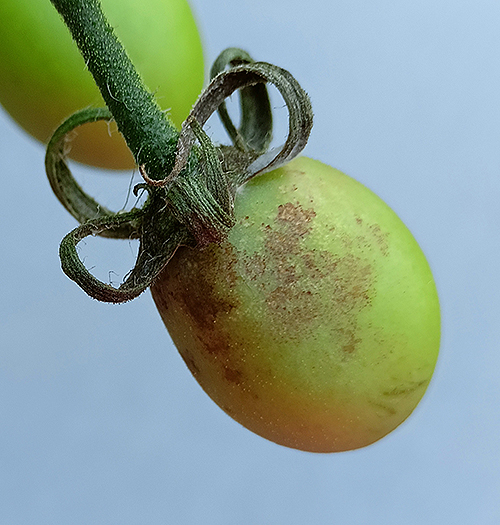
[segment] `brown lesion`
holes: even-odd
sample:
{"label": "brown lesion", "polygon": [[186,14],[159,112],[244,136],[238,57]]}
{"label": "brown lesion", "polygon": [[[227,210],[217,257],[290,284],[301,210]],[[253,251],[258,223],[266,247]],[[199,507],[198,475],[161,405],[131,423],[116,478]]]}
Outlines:
{"label": "brown lesion", "polygon": [[242,383],[243,381],[243,375],[240,371],[227,366],[227,367],[224,368],[224,375],[226,380],[232,383],[238,384],[238,385]]}
{"label": "brown lesion", "polygon": [[185,363],[195,378],[199,378],[200,374],[200,370],[195,361],[191,353],[185,350],[183,352],[180,348],[179,351],[181,354]]}
{"label": "brown lesion", "polygon": [[[234,268],[237,261],[235,255],[231,250],[231,246],[226,244],[222,247],[211,246],[204,250],[196,253],[196,257],[183,258],[184,268],[175,269],[169,266],[169,272],[177,271],[183,277],[178,279],[174,278],[173,282],[182,283],[182,287],[177,287],[174,293],[176,301],[181,304],[186,313],[192,318],[193,322],[202,331],[211,330],[219,316],[226,315],[239,306],[239,301],[235,294],[230,295],[216,289],[217,283],[223,275],[229,285],[229,289],[233,288],[238,276]],[[214,249],[225,251],[222,255],[212,253]]]}
{"label": "brown lesion", "polygon": [[274,224],[265,226],[266,239],[265,246],[276,259],[284,262],[289,260],[290,256],[299,255],[301,251],[301,240],[312,231],[312,226],[311,222],[316,216],[316,212],[312,209],[305,210],[299,203],[293,203],[289,202],[278,207],[277,214],[274,220]]}
{"label": "brown lesion", "polygon": [[[373,282],[371,266],[363,259],[351,253],[341,256],[326,250],[309,248],[305,242],[315,227],[316,212],[296,202],[288,202],[278,207],[273,219],[260,226],[263,237],[261,248],[254,252],[239,251],[229,242],[174,259],[169,263],[168,292],[172,298],[172,304],[192,320],[193,332],[206,359],[220,364],[220,372],[228,383],[245,385],[243,356],[245,352],[238,334],[229,334],[225,328],[225,320],[242,313],[241,283],[245,282],[259,293],[268,315],[262,321],[262,325],[251,329],[264,331],[278,342],[290,342],[304,339],[304,333],[314,334],[319,328],[331,334],[332,343],[345,358],[355,355],[361,342],[357,337],[357,316],[362,309],[370,305]],[[188,356],[184,358],[195,377],[203,367]],[[334,225],[321,224],[334,238],[341,234]],[[330,298],[324,295],[327,290],[332,290]]]}
{"label": "brown lesion", "polygon": [[[226,242],[222,245],[208,247],[202,251],[182,248],[190,252],[174,259],[168,265],[168,273],[162,281],[164,291],[168,290],[170,308],[176,308],[178,313],[165,314],[188,316],[192,328],[188,337],[196,340],[199,351],[179,348],[185,362],[196,379],[200,380],[207,363],[217,364],[222,378],[232,385],[241,385],[245,383],[244,367],[241,361],[242,348],[237,334],[227,332],[225,328],[225,319],[241,306],[241,300],[235,291],[238,278],[237,267],[237,255],[232,245]],[[162,301],[165,294],[160,293],[154,295]]]}
{"label": "brown lesion", "polygon": [[355,324],[351,329],[347,328],[338,328],[336,331],[337,337],[341,345],[341,350],[345,356],[342,357],[346,358],[352,355],[356,352],[358,345],[363,341],[356,337]]}
{"label": "brown lesion", "polygon": [[397,410],[393,407],[386,403],[377,402],[372,400],[367,402],[371,405],[375,407],[384,411],[384,413],[378,413],[378,417],[394,416],[397,414]]}
{"label": "brown lesion", "polygon": [[[241,267],[245,278],[254,283],[261,291],[263,299],[269,311],[269,322],[273,336],[281,340],[301,338],[305,330],[310,330],[318,327],[317,322],[328,323],[333,336],[335,331],[344,326],[347,318],[351,324],[346,328],[355,333],[357,312],[370,304],[370,289],[372,285],[372,268],[360,258],[351,254],[339,256],[326,250],[316,250],[307,247],[304,242],[309,234],[313,231],[316,213],[312,208],[308,209],[297,203],[289,202],[278,207],[274,220],[261,226],[264,237],[264,248],[261,252],[248,255],[240,254]],[[344,343],[340,341],[337,333],[336,343],[345,354],[354,353],[360,341],[354,338]],[[325,290],[333,290],[332,298],[325,297]],[[331,227],[333,236],[336,228]]]}
{"label": "brown lesion", "polygon": [[278,211],[275,222],[285,224],[293,230],[297,236],[302,236],[310,232],[311,228],[310,222],[316,217],[316,212],[312,209],[304,209],[298,202],[294,204],[290,202],[278,207]]}
{"label": "brown lesion", "polygon": [[388,238],[388,233],[383,232],[379,224],[372,224],[370,227],[370,232],[375,240],[375,244],[377,245],[381,252],[382,256],[387,256],[389,251]]}
{"label": "brown lesion", "polygon": [[359,310],[370,304],[370,295],[369,291],[372,284],[372,270],[371,265],[366,263],[359,257],[349,254],[342,257],[333,258],[332,271],[330,275],[334,282],[334,287],[335,293],[333,299],[336,305],[336,309]]}
{"label": "brown lesion", "polygon": [[382,392],[382,395],[389,397],[397,397],[401,396],[405,397],[413,393],[423,387],[426,387],[430,380],[426,379],[421,381],[414,382],[404,387],[396,387],[389,391]]}
{"label": "brown lesion", "polygon": [[[264,301],[270,312],[270,321],[278,331],[281,338],[286,333],[293,336],[300,324],[311,321],[311,316],[317,316],[314,306],[311,301],[314,292],[307,288],[304,278],[311,268],[312,263],[311,259],[300,260],[306,257],[302,244],[303,239],[312,231],[312,222],[316,216],[316,212],[312,209],[305,209],[298,203],[289,202],[278,207],[274,221],[270,224],[264,224],[261,229],[264,233],[264,250],[260,253],[249,256],[243,257],[243,266],[247,277],[253,281],[258,280],[264,295]],[[295,319],[295,323],[291,323],[291,318]]]}
{"label": "brown lesion", "polygon": [[214,289],[213,283],[209,282],[205,277],[198,279],[197,286],[190,288],[188,293],[183,294],[182,299],[183,305],[186,311],[192,319],[194,324],[198,326],[200,330],[205,331],[212,329],[218,316],[227,314],[237,306],[234,301],[229,300],[225,297],[217,293]]}
{"label": "brown lesion", "polygon": [[346,237],[342,240],[346,244],[355,245],[359,248],[370,246],[377,248],[384,257],[389,255],[389,241],[388,243],[389,236],[388,232],[384,232],[379,224],[376,223],[372,224],[367,223],[362,217],[357,216],[354,218],[357,226],[360,228],[360,235],[351,238]]}
{"label": "brown lesion", "polygon": [[[199,340],[202,346],[208,354],[225,354],[229,352],[230,342],[224,331],[219,328],[218,323],[240,306],[240,302],[235,293],[229,293],[218,288],[221,278],[225,279],[229,292],[233,290],[237,275],[235,270],[236,258],[231,246],[227,243],[221,246],[211,246],[201,251],[193,251],[189,248],[182,248],[191,252],[186,256],[176,257],[169,263],[166,276],[162,281],[171,298],[171,307],[182,310],[191,320],[193,332]],[[163,301],[164,293],[154,295]],[[213,252],[213,250],[223,250],[223,254]]]}

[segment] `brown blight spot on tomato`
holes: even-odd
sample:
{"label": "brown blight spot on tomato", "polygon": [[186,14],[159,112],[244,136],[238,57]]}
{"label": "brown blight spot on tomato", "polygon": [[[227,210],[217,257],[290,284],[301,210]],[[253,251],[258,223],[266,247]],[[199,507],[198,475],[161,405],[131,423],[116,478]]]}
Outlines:
{"label": "brown blight spot on tomato", "polygon": [[[225,319],[231,316],[232,312],[240,307],[241,300],[234,291],[238,277],[236,273],[236,257],[233,247],[228,243],[221,247],[212,245],[203,250],[197,250],[185,247],[179,248],[180,256],[176,256],[168,265],[168,279],[161,279],[162,294],[153,294],[160,310],[170,319],[189,319],[191,330],[184,330],[179,335],[182,341],[178,346],[180,352],[188,367],[199,381],[207,380],[207,362],[212,362],[214,366],[208,377],[215,373],[230,385],[243,387],[246,375],[242,372],[238,338],[225,329]],[[165,305],[164,297],[169,299]],[[193,344],[197,350],[192,350]]]}
{"label": "brown blight spot on tomato", "polygon": [[382,232],[381,228],[378,224],[374,224],[370,226],[370,231],[375,239],[376,243],[380,250],[383,256],[388,256],[388,232]]}
{"label": "brown blight spot on tomato", "polygon": [[316,217],[316,212],[312,209],[303,209],[299,202],[295,203],[295,204],[289,202],[283,205],[278,206],[278,212],[274,222],[283,224],[286,228],[291,238],[300,238],[311,231],[310,221]]}
{"label": "brown blight spot on tomato", "polygon": [[221,248],[211,246],[204,250],[200,251],[185,247],[178,250],[186,252],[186,263],[179,265],[177,261],[183,261],[183,257],[175,257],[168,266],[171,286],[168,293],[172,300],[172,304],[190,317],[192,323],[203,336],[203,344],[207,352],[213,354],[224,354],[228,348],[228,342],[218,328],[217,323],[219,318],[226,315],[239,306],[240,301],[235,294],[220,294],[215,284],[220,277],[224,275],[229,291],[233,289],[236,277],[234,269],[235,261],[231,246],[225,246],[223,257],[218,258],[218,264],[214,266],[210,264],[213,259],[212,250]]}

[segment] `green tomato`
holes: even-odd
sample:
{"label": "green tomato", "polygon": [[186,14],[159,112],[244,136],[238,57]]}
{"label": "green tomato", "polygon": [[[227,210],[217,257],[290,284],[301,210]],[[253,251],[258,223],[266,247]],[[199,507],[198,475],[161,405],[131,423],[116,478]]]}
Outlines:
{"label": "green tomato", "polygon": [[437,293],[430,268],[416,241],[395,213],[377,196],[357,181],[318,161],[302,157],[274,171],[257,177],[239,190],[235,202],[236,224],[225,243],[202,250],[180,248],[152,288],[153,297],[163,320],[184,361],[200,385],[225,412],[247,428],[272,441],[289,447],[316,452],[342,451],[366,446],[385,436],[407,418],[422,397],[430,381],[438,355],[440,336],[440,317]]}
{"label": "green tomato", "polygon": [[[75,111],[91,106],[99,107],[105,104],[69,32],[49,0],[0,0],[0,102],[17,123],[38,140],[46,143],[58,125]],[[176,126],[180,126],[200,93],[204,79],[204,67],[200,37],[187,0],[101,0],[103,10],[149,89],[153,91],[161,107],[166,110]],[[108,168],[122,169],[133,166],[133,159],[116,127],[109,127],[103,122],[81,126],[76,137],[71,143],[71,157],[86,164]]]}

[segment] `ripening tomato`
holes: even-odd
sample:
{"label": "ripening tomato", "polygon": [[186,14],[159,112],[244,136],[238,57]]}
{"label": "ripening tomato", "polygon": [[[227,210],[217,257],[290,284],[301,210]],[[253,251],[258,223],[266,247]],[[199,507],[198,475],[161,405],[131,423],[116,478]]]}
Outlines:
{"label": "ripening tomato", "polygon": [[430,268],[417,242],[395,213],[366,187],[342,173],[313,159],[301,157],[274,171],[257,177],[242,187],[235,199],[236,225],[223,245],[212,245],[202,251],[185,248],[180,249],[152,287],[152,294],[163,320],[187,366],[204,390],[224,411],[247,428],[268,439],[289,447],[318,452],[343,451],[369,445],[390,432],[407,418],[422,397],[430,381],[438,355],[440,335],[440,316],[437,292]]}
{"label": "ripening tomato", "polygon": [[[85,68],[85,64],[67,29],[49,0],[0,0],[0,102],[12,117],[31,135],[45,143],[62,121],[76,111],[91,106],[105,106],[91,75]],[[202,48],[198,31],[190,8],[186,0],[101,0],[103,10],[149,89],[154,92],[161,107],[167,110],[174,123],[180,127],[200,93],[204,78]],[[133,166],[132,157],[116,127],[100,122],[82,126],[72,143],[71,157],[86,164],[108,168],[122,169]]]}

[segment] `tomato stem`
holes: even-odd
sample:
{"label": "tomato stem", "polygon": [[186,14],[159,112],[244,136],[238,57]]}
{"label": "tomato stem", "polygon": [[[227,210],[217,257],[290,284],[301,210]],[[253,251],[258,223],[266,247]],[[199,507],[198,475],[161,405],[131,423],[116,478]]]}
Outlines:
{"label": "tomato stem", "polygon": [[144,165],[151,179],[162,178],[171,171],[174,164],[178,131],[155,101],[154,95],[147,90],[141,78],[104,15],[98,0],[50,0],[63,18],[73,37],[101,93],[138,165]]}
{"label": "tomato stem", "polygon": [[[109,108],[87,108],[72,115],[56,130],[47,147],[45,162],[46,170],[52,189],[63,205],[82,224],[66,236],[61,243],[60,254],[63,271],[95,299],[117,303],[131,300],[153,283],[180,245],[188,245],[202,248],[211,243],[223,243],[234,224],[234,199],[238,188],[253,177],[287,162],[300,153],[305,146],[312,126],[312,110],[309,98],[291,74],[280,68],[264,62],[254,62],[247,53],[237,49],[229,49],[222,53],[212,69],[213,80],[200,96],[178,133],[146,89],[127,55],[103,15],[98,0],[51,0],[65,20]],[[85,192],[73,177],[66,162],[68,136],[74,128],[85,123],[115,118],[135,158],[145,182],[136,186],[133,192],[148,191],[148,199],[141,209],[115,213],[102,206]],[[85,267],[79,257],[76,245],[88,235],[140,239],[139,254],[135,265],[118,289],[96,279]],[[274,84],[283,97],[289,110],[289,134],[282,147],[268,151],[272,133],[271,107],[266,87],[267,82]],[[217,109],[233,142],[233,146],[215,146],[202,128]],[[225,108],[223,101],[238,89],[241,95],[241,125],[236,129]]]}

